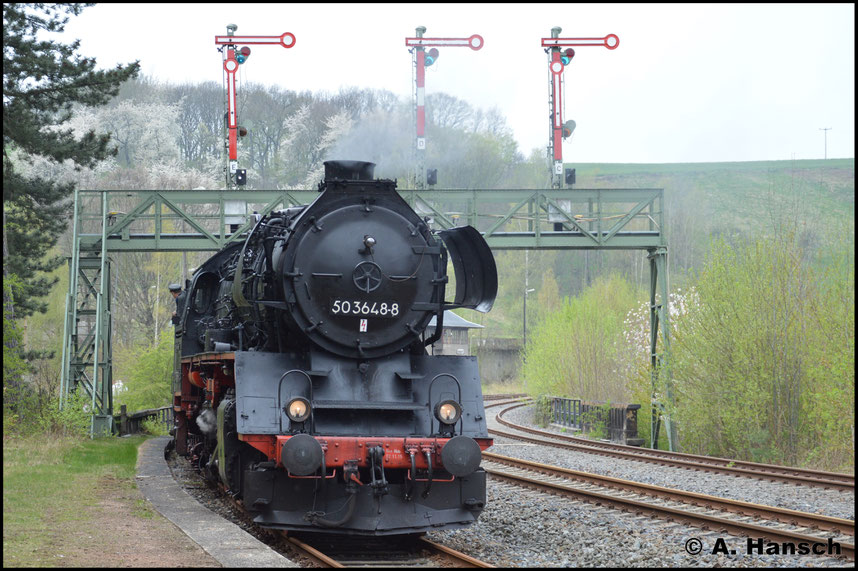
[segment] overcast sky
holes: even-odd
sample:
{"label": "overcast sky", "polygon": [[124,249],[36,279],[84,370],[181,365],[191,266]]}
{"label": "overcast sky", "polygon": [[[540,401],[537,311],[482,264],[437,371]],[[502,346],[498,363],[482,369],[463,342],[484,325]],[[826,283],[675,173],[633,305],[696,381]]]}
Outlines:
{"label": "overcast sky", "polygon": [[578,128],[562,149],[565,162],[629,162],[646,163],[823,159],[826,127],[828,158],[854,157],[855,91],[855,9],[853,4],[627,4],[256,4],[233,3],[221,4],[99,4],[68,21],[64,40],[81,39],[80,54],[96,58],[101,68],[140,59],[143,73],[166,83],[222,81],[222,61],[213,36],[226,34],[226,24],[237,24],[236,35],[295,35],[295,47],[259,46],[241,68],[241,81],[281,86],[286,89],[335,92],[349,86],[385,89],[410,99],[412,91],[411,55],[404,44],[419,25],[427,27],[425,37],[465,38],[478,33],[486,40],[484,49],[441,48],[438,62],[427,70],[426,93],[444,92],[486,109],[496,106],[506,118],[523,153],[548,145],[548,61],[540,42],[556,25],[562,28],[561,38],[619,36],[619,48],[581,47],[565,72],[565,118],[575,119]]}

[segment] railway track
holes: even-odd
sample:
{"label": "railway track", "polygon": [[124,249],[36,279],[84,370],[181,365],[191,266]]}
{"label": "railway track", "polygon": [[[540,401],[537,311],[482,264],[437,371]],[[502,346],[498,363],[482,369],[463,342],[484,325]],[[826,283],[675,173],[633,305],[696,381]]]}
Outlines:
{"label": "railway track", "polygon": [[[485,452],[482,464],[493,480],[559,495],[569,495],[585,501],[709,529],[710,533],[719,531],[777,542],[805,544],[825,543],[829,537],[841,547],[841,555],[854,561],[854,521],[775,508],[632,482],[548,466],[539,468],[537,464]],[[398,547],[379,548],[375,545],[350,550],[318,544],[314,539],[310,544],[301,538],[286,535],[290,553],[297,552],[324,567],[491,567],[491,565],[422,539],[410,548]],[[521,402],[519,395],[505,395],[499,402],[487,402],[485,407],[507,407],[499,416]]]}
{"label": "railway track", "polygon": [[484,403],[488,403],[491,402],[492,404],[486,406],[486,408],[492,407],[515,402],[520,402],[523,400],[531,400],[528,395],[521,393],[510,393],[508,394],[504,394],[484,395],[483,398]]}
{"label": "railway track", "polygon": [[[290,532],[267,529],[262,532],[266,537],[283,539],[297,554],[310,560],[322,567],[340,568],[353,567],[442,567],[493,568],[493,565],[428,539],[421,535],[401,536],[364,537],[354,536],[290,534]],[[244,509],[243,503],[231,497],[223,488],[219,487],[220,497],[224,502],[234,508],[246,525],[252,526],[256,525]]]}
{"label": "railway track", "polygon": [[774,542],[801,545],[828,544],[829,539],[839,544],[843,556],[854,561],[854,521],[739,501],[645,484],[520,460],[484,451],[482,465],[492,478],[549,493],[573,497],[589,502],[681,522],[691,525]]}
{"label": "railway track", "polygon": [[[489,434],[526,441],[533,443],[589,453],[688,469],[803,485],[816,486],[854,492],[854,475],[732,460],[721,458],[641,448],[565,435],[515,424],[502,418],[503,414],[518,407],[526,406],[529,402],[518,402],[500,411],[496,417],[497,422],[507,427],[536,436],[536,438],[496,429],[488,429]],[[499,406],[509,403],[499,402],[489,406]]]}
{"label": "railway track", "polygon": [[[389,541],[386,547],[379,547],[378,542],[362,540],[362,545],[354,546],[347,552],[340,547],[320,545],[320,537],[308,539],[270,530],[261,530],[259,538],[278,539],[288,544],[292,551],[324,567],[494,567],[490,564],[423,537],[413,538],[413,543],[407,546],[397,545],[395,541]],[[234,516],[253,528],[255,525],[244,509],[242,502],[235,500],[224,489],[222,485],[215,486],[219,499],[234,510]],[[501,401],[495,406],[519,401],[513,400],[526,395],[495,395],[494,400]],[[209,486],[198,472],[194,472],[200,482],[200,486]]]}
{"label": "railway track", "polygon": [[354,567],[389,567],[393,568],[412,567],[471,567],[490,568],[494,566],[455,550],[422,537],[405,540],[373,540],[345,538],[316,538],[309,540],[284,534],[286,538],[298,552],[323,567],[339,568]]}

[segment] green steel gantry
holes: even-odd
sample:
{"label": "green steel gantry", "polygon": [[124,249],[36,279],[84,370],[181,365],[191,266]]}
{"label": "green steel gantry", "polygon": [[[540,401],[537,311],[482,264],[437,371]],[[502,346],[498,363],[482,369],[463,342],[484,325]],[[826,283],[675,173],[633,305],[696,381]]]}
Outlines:
{"label": "green steel gantry", "polygon": [[[91,435],[110,433],[113,425],[111,324],[112,320],[110,256],[119,252],[216,251],[240,239],[254,224],[254,211],[262,216],[272,211],[311,202],[319,194],[315,191],[231,190],[98,190],[78,190],[75,194],[69,288],[66,303],[61,390],[64,399],[82,387],[92,405]],[[650,349],[654,402],[673,402],[668,354],[670,345],[667,270],[667,239],[665,234],[663,189],[659,189],[433,190],[401,190],[401,194],[420,215],[430,219],[432,228],[444,229],[467,223],[481,231],[492,249],[646,250],[650,265]],[[675,448],[675,429],[667,414],[666,425],[670,450]],[[225,204],[246,203],[245,213],[237,216]],[[656,386],[665,386],[665,394],[656,394]]]}

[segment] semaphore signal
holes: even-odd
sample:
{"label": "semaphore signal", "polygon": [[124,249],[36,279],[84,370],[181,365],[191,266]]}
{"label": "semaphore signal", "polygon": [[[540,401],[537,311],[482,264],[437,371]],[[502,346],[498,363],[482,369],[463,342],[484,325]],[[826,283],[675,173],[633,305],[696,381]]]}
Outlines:
{"label": "semaphore signal", "polygon": [[[405,38],[405,43],[414,54],[414,61],[413,65],[416,69],[415,80],[415,92],[416,141],[415,139],[417,162],[416,189],[423,189],[427,182],[425,166],[425,150],[426,146],[425,133],[425,68],[433,64],[439,56],[438,47],[467,47],[475,51],[479,50],[485,45],[482,36],[475,34],[467,38],[423,38],[426,28],[422,26],[415,29],[418,36]],[[432,49],[425,51],[427,47]]]}
{"label": "semaphore signal", "polygon": [[[549,145],[549,160],[552,165],[551,169],[552,187],[561,189],[563,177],[562,140],[570,136],[575,127],[575,122],[570,120],[564,123],[562,115],[563,101],[563,72],[566,66],[570,64],[575,54],[573,47],[584,47],[589,46],[604,47],[610,50],[616,49],[619,45],[619,37],[613,34],[609,34],[603,37],[587,38],[560,38],[561,27],[556,27],[551,30],[551,38],[541,38],[541,45],[549,55],[549,68],[550,80],[549,103],[551,110],[551,115]],[[565,176],[566,182],[574,181],[574,174]]]}
{"label": "semaphore signal", "polygon": [[[257,35],[239,36],[233,35],[238,26],[231,24],[227,26],[227,35],[215,35],[215,44],[225,46],[227,49],[219,48],[224,54],[223,68],[226,73],[227,106],[226,121],[228,133],[228,166],[226,174],[227,189],[233,189],[246,184],[246,170],[238,170],[237,155],[237,144],[238,136],[244,134],[238,124],[236,100],[236,73],[240,65],[247,61],[251,53],[250,45],[279,45],[285,48],[294,47],[296,40],[292,33],[287,32],[279,36],[263,36]],[[239,43],[246,45],[238,48]]]}

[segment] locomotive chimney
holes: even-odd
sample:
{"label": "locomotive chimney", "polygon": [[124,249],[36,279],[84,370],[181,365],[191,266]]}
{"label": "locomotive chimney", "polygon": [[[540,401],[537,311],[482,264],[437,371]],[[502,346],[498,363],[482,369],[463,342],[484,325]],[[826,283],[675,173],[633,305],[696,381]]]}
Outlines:
{"label": "locomotive chimney", "polygon": [[372,181],[374,172],[375,163],[362,161],[338,160],[333,161],[325,161],[325,180],[338,179]]}

